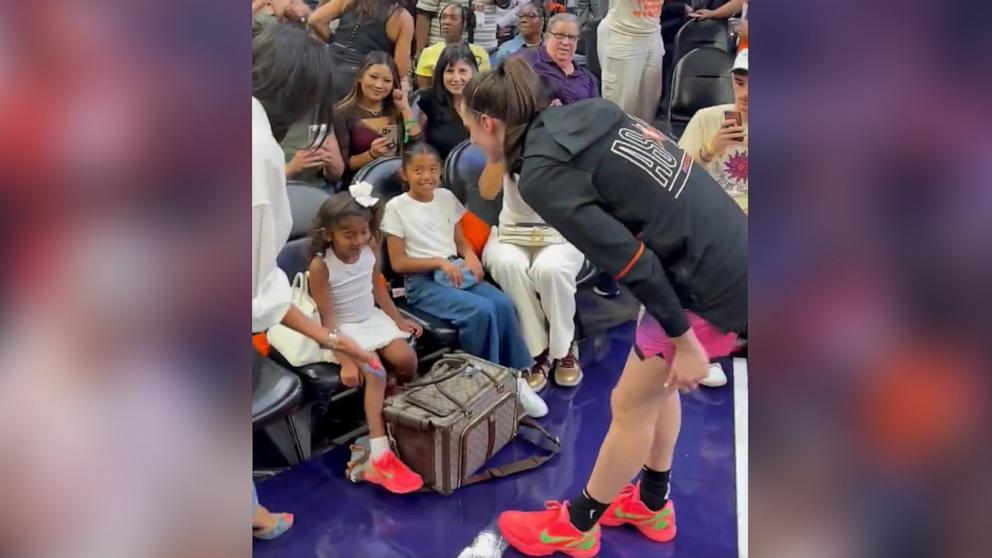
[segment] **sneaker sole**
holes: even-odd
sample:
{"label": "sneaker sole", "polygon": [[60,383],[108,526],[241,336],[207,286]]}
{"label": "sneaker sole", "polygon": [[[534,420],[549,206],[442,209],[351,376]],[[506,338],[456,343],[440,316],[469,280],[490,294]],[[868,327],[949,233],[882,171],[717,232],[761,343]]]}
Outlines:
{"label": "sneaker sole", "polygon": [[419,491],[423,486],[423,484],[414,487],[406,488],[391,488],[381,483],[371,479],[363,478],[362,480],[371,484],[374,484],[379,486],[391,493],[396,494],[407,494]]}
{"label": "sneaker sole", "polygon": [[678,531],[677,527],[670,532],[666,532],[661,534],[651,529],[646,529],[635,523],[630,523],[622,520],[614,523],[605,519],[600,519],[598,523],[604,527],[621,527],[625,525],[629,525],[641,532],[641,534],[655,542],[665,543],[675,540],[675,535]]}
{"label": "sneaker sole", "polygon": [[704,382],[700,382],[700,385],[707,387],[714,388],[722,387],[727,385],[728,382],[729,381],[725,380],[721,382],[709,382],[711,383]]}
{"label": "sneaker sole", "polygon": [[594,548],[589,550],[578,550],[555,548],[529,548],[525,545],[521,544],[512,537],[507,535],[501,527],[499,532],[503,538],[509,545],[522,554],[534,557],[544,557],[551,556],[556,553],[561,553],[569,556],[573,558],[595,558],[599,553],[601,549],[599,541]]}
{"label": "sneaker sole", "polygon": [[539,394],[546,389],[549,383],[549,382],[545,377],[545,380],[539,387],[531,386],[531,388],[535,393]]}
{"label": "sneaker sole", "polygon": [[580,372],[579,376],[572,382],[564,382],[559,380],[556,374],[555,380],[556,384],[562,387],[577,387],[581,382],[584,376],[584,374]]}
{"label": "sneaker sole", "polygon": [[625,525],[629,525],[637,530],[647,538],[655,542],[664,543],[671,542],[675,537],[677,532],[677,528],[673,528],[670,532],[666,532],[660,533],[654,530],[643,528],[637,524],[622,520],[614,520],[604,517],[600,519],[600,525],[607,527],[620,527]]}

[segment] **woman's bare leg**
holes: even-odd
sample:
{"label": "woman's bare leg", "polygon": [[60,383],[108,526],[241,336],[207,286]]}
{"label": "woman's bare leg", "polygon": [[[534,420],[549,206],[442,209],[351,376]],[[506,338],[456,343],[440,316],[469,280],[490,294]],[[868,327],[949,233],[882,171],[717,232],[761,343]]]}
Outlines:
{"label": "woman's bare leg", "polygon": [[[611,396],[612,420],[607,434],[602,444],[592,473],[586,487],[587,494],[597,502],[610,503],[645,463],[655,444],[657,427],[664,400],[671,398],[675,389],[663,387],[669,368],[663,359],[656,357],[643,361],[632,352],[629,356],[621,377]],[[665,431],[662,446],[675,438]],[[667,404],[665,418],[671,412]]]}
{"label": "woman's bare leg", "polygon": [[676,442],[680,431],[681,421],[681,410],[680,397],[678,391],[672,390],[670,394],[663,396],[655,427],[655,431],[653,443],[644,464],[649,468],[656,471],[669,471],[672,466]]}

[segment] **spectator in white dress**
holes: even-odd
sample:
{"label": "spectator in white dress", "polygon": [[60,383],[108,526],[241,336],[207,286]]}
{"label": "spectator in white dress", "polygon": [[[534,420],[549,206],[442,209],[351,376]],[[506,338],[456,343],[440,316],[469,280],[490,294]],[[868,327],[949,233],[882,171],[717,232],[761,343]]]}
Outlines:
{"label": "spectator in white dress", "polygon": [[[574,328],[576,278],[584,262],[584,255],[548,226],[540,216],[523,200],[517,188],[517,177],[506,174],[504,165],[492,165],[483,175],[480,185],[481,196],[491,199],[503,191],[503,205],[499,217],[499,226],[493,228],[483,253],[483,264],[503,290],[509,295],[517,311],[524,339],[535,363],[525,375],[529,385],[537,392],[544,388],[553,366],[555,382],[562,387],[575,387],[581,382],[582,372],[577,353]],[[528,240],[521,242],[521,231],[538,231],[542,234],[522,235]]]}

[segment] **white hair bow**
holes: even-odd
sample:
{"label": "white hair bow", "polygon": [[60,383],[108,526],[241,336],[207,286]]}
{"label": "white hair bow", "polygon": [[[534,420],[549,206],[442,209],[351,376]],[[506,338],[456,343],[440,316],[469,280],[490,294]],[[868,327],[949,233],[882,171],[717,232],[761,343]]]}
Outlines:
{"label": "white hair bow", "polygon": [[370,183],[362,181],[358,183],[354,184],[349,187],[349,191],[353,198],[361,205],[366,208],[373,208],[379,200],[379,198],[372,196],[373,187]]}

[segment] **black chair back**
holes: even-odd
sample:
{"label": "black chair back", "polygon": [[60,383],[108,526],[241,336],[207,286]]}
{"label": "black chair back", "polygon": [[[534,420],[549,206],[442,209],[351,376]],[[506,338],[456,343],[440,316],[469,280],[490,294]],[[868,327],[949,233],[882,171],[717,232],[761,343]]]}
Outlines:
{"label": "black chair back", "polygon": [[373,195],[380,198],[380,204],[384,204],[396,196],[404,193],[404,187],[399,173],[402,163],[401,158],[395,156],[376,159],[363,167],[354,175],[352,183],[367,182],[373,186]]}
{"label": "black chair back", "polygon": [[586,66],[589,71],[594,74],[601,88],[601,80],[602,71],[598,55],[597,42],[597,30],[602,18],[587,21],[582,27],[580,33],[583,50],[586,60]]}
{"label": "black chair back", "polygon": [[442,185],[452,191],[465,206],[470,211],[490,225],[496,225],[502,206],[502,193],[495,200],[488,200],[482,197],[479,191],[479,179],[485,166],[485,155],[467,140],[454,148],[445,161],[442,177]]}
{"label": "black chair back", "polygon": [[291,212],[293,220],[293,224],[289,238],[294,239],[308,235],[312,229],[316,215],[320,207],[330,196],[328,192],[304,183],[290,181],[287,185],[287,194],[289,199]]}
{"label": "black chair back", "polygon": [[309,265],[309,235],[313,228],[315,219],[320,206],[331,196],[325,191],[303,183],[289,182],[287,186],[287,193],[293,220],[293,224],[288,241],[277,256],[277,264],[287,275],[291,282],[297,273],[305,271]]}
{"label": "black chair back", "polygon": [[713,48],[729,53],[734,49],[730,39],[727,21],[714,19],[702,20],[689,19],[679,30],[675,37],[673,61],[676,65],[683,57],[696,48]]}
{"label": "black chair back", "polygon": [[303,236],[289,241],[288,241],[277,256],[277,266],[284,271],[291,282],[298,273],[304,272],[308,269],[310,261],[310,236]]}
{"label": "black chair back", "polygon": [[[380,212],[389,200],[405,191],[399,172],[402,165],[402,159],[398,157],[385,157],[373,161],[361,169],[355,174],[353,183],[364,181],[372,185],[372,195],[380,198],[379,205]],[[390,266],[387,247],[383,244],[378,255],[383,275],[391,285],[397,276]]]}
{"label": "black chair back", "polygon": [[734,98],[730,73],[733,61],[728,53],[714,48],[699,48],[690,52],[676,64],[673,80],[673,93],[667,109],[667,119],[672,136],[677,140],[682,134],[691,118],[699,109],[732,102]]}

